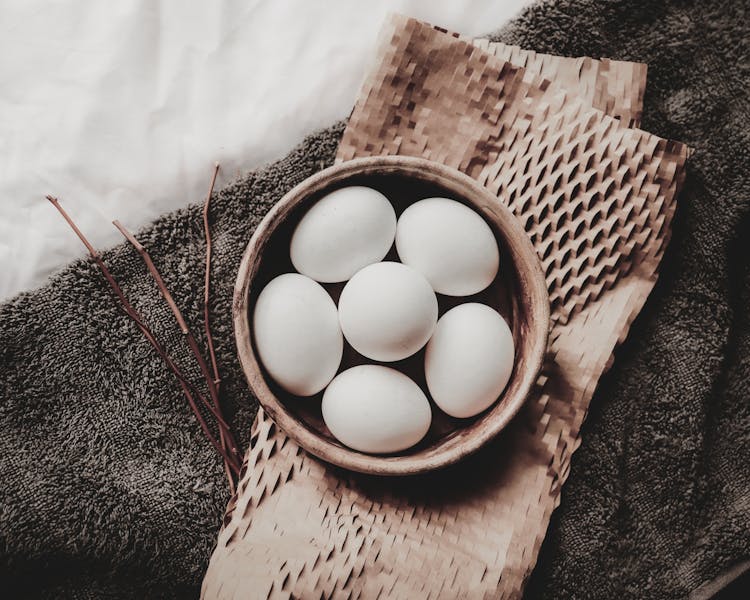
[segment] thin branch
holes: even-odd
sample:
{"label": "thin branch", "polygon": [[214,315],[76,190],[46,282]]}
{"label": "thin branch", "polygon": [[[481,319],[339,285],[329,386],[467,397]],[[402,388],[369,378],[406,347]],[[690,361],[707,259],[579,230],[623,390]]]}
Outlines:
{"label": "thin branch", "polygon": [[[214,346],[213,338],[210,326],[210,314],[209,310],[210,294],[210,276],[211,266],[212,244],[209,223],[209,207],[219,169],[219,164],[215,163],[214,169],[204,204],[203,211],[203,222],[206,245],[205,270],[204,273],[204,323],[205,333],[217,396],[217,402],[220,398],[220,378]],[[227,442],[224,431],[220,429],[220,442],[225,449]],[[230,482],[230,488],[233,482],[228,470],[228,466],[224,465]],[[215,408],[220,409],[219,404]]]}
{"label": "thin branch", "polygon": [[164,298],[175,318],[181,331],[184,335],[192,337],[190,334],[189,329],[181,313],[158,271],[151,259],[149,254],[136,238],[116,219],[112,222],[118,230],[122,233],[127,240],[136,250],[140,254],[153,278],[154,278],[161,294]]}
{"label": "thin branch", "polygon": [[[234,473],[239,473],[239,463],[235,455],[228,455],[211,433],[195,403],[193,395],[190,390],[190,385],[183,373],[167,354],[150,329],[127,299],[116,281],[100,256],[60,204],[57,198],[47,195],[48,200],[59,212],[86,248],[99,268],[113,293],[119,301],[122,309],[131,319],[177,378],[183,392],[202,429],[212,444],[222,456],[231,466]],[[221,415],[215,415],[219,420]],[[208,404],[205,398],[203,403]],[[228,427],[224,422],[224,426]]]}
{"label": "thin branch", "polygon": [[220,385],[220,379],[214,347],[213,338],[211,333],[209,317],[210,281],[210,275],[212,251],[212,242],[209,225],[209,210],[210,202],[219,168],[219,164],[216,162],[203,210],[203,221],[206,244],[206,254],[204,280],[204,321],[205,331],[211,364],[213,370],[214,380],[218,393]]}
{"label": "thin branch", "polygon": [[[140,243],[118,220],[112,222],[141,256],[171,311],[191,350],[197,361],[202,374],[206,381],[211,399],[215,407],[219,406],[217,388],[207,364],[201,353],[197,343],[174,300],[168,290],[160,273],[146,250]],[[230,455],[239,456],[237,445],[230,431],[226,430],[224,433],[229,444]]]}

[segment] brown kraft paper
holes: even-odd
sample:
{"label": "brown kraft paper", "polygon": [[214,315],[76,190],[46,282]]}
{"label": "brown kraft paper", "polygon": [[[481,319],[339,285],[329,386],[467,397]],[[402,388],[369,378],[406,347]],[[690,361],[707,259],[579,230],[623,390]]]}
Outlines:
{"label": "brown kraft paper", "polygon": [[652,288],[668,237],[689,148],[627,126],[640,120],[646,71],[642,64],[551,57],[484,41],[472,42],[400,15],[387,22],[376,63],[360,94],[339,148],[338,161],[369,155],[396,154],[425,157],[459,169],[481,182],[511,208],[527,231],[540,257],[550,294],[552,322],[549,350],[538,383],[521,412],[501,435],[479,453],[446,470],[409,478],[379,478],[343,471],[309,456],[259,411],[237,493],[231,502],[203,586],[204,598],[292,597],[307,598],[520,598],[559,498],[594,389]]}

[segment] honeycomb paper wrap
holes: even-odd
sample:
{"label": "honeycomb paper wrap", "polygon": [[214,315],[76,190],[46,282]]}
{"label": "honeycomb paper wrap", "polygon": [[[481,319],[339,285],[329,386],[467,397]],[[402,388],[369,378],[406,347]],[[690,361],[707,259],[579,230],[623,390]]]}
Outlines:
{"label": "honeycomb paper wrap", "polygon": [[473,42],[405,17],[393,17],[386,26],[373,72],[367,78],[340,145],[337,160],[380,154],[419,155],[459,169],[481,182],[513,210],[529,234],[543,266],[551,299],[552,325],[548,355],[537,385],[519,415],[499,437],[476,455],[446,470],[409,478],[380,478],[345,472],[309,456],[282,433],[262,411],[258,414],[237,495],[231,501],[202,589],[205,598],[263,597],[420,598],[519,597],[533,566],[563,485],[594,388],[653,286],[669,233],[688,148],[629,127],[640,120],[646,72],[644,65],[603,60],[554,58],[484,41]]}

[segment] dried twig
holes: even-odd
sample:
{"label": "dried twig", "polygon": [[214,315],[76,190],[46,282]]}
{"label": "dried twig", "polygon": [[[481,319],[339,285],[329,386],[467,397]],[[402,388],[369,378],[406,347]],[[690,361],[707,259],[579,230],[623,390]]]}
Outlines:
{"label": "dried twig", "polygon": [[[210,296],[210,280],[212,245],[212,241],[209,224],[209,207],[220,165],[216,163],[214,169],[208,191],[205,200],[203,210],[203,222],[206,245],[206,249],[204,279],[204,322],[205,334],[216,390],[217,402],[220,397],[220,377],[218,367],[210,325],[210,314],[209,310]],[[227,446],[227,440],[223,429],[220,429],[220,441],[225,450]],[[233,482],[227,465],[225,463],[225,468],[231,488]],[[220,409],[218,403],[215,408]]]}
{"label": "dried twig", "polygon": [[203,209],[203,221],[206,244],[206,252],[204,282],[204,323],[208,349],[214,377],[214,382],[218,392],[220,388],[220,380],[218,368],[209,321],[210,280],[210,276],[212,249],[212,242],[209,225],[209,206],[220,164],[216,163]]}
{"label": "dried twig", "polygon": [[[206,381],[211,399],[215,407],[220,406],[216,384],[208,366],[200,351],[199,347],[186,322],[164,282],[162,277],[147,251],[140,243],[118,220],[112,222],[128,241],[141,256],[173,315],[191,350],[197,361],[202,374]],[[227,428],[221,428],[228,444],[227,453],[235,457],[239,457],[239,451],[231,431]]]}
{"label": "dried twig", "polygon": [[[57,198],[49,195],[46,197],[62,216],[84,245],[92,258],[99,268],[113,293],[118,300],[123,311],[128,315],[176,377],[181,388],[204,433],[215,448],[222,456],[235,474],[239,473],[240,466],[236,453],[229,453],[216,441],[195,402],[194,395],[200,395],[190,383],[176,364],[168,355],[165,349],[158,341],[153,333],[127,299],[119,285],[97,252],[60,204]],[[220,413],[214,412],[220,427],[228,428]],[[204,404],[209,405],[204,397]]]}

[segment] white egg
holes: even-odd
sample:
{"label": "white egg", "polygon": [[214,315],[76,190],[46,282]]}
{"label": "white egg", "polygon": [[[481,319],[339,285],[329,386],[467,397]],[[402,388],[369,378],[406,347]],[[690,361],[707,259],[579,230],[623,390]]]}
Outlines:
{"label": "white egg", "polygon": [[324,421],[333,435],[344,444],[356,450],[369,453],[387,453],[396,452],[409,448],[421,440],[429,429],[432,415],[429,402],[420,387],[406,375],[394,369],[378,365],[361,365],[349,369],[337,375],[325,391],[322,402],[322,413]]}
{"label": "white egg", "polygon": [[437,299],[430,285],[424,277],[412,268],[397,262],[382,262],[365,267],[354,275],[344,288],[339,299],[339,319],[344,336],[354,349],[366,357],[377,361],[390,362],[400,360],[414,354],[426,344],[432,334],[437,320],[438,310]]}
{"label": "white egg", "polygon": [[306,276],[294,273],[279,275],[265,286],[259,295],[254,308],[253,324],[255,344],[261,361],[273,380],[290,393],[300,396],[311,396],[321,391],[331,380],[337,372],[343,354],[343,340],[335,304],[330,296],[322,286]]}
{"label": "white egg", "polygon": [[497,242],[489,225],[477,212],[459,202],[444,198],[429,198],[414,203],[403,212],[398,221],[396,235],[396,248],[402,262],[420,271],[428,280],[436,292],[451,296],[465,296],[480,292],[492,282],[497,274],[499,265],[499,251]]}
{"label": "white egg", "polygon": [[462,418],[474,416],[492,405],[499,397],[507,385],[513,369],[514,359],[514,342],[510,328],[501,315],[486,305],[475,303],[466,303],[451,309],[440,318],[425,353],[425,371],[427,386],[437,406],[451,416]]}
{"label": "white egg", "polygon": [[346,281],[360,269],[383,259],[393,244],[396,228],[396,216],[392,205],[384,195],[373,189],[361,186],[350,186],[333,191],[316,202],[301,219],[292,236],[290,250],[291,260],[296,270],[319,282],[330,283]]}

